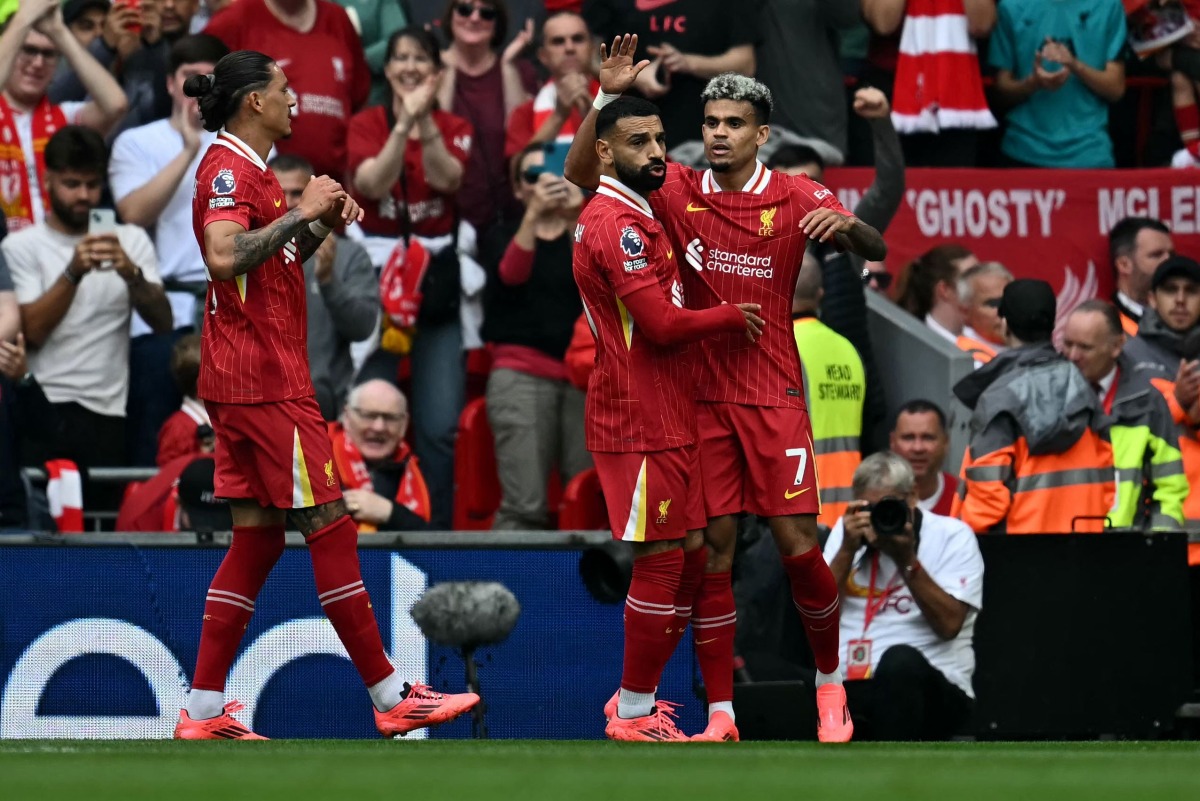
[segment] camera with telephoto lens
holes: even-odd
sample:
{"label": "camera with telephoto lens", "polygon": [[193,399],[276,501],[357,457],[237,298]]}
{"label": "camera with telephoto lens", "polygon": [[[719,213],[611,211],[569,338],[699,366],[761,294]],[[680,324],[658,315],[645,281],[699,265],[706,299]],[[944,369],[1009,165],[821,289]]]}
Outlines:
{"label": "camera with telephoto lens", "polygon": [[883,498],[874,504],[867,504],[863,510],[869,512],[871,525],[878,536],[885,537],[897,536],[904,533],[906,525],[911,522],[911,509],[904,498],[893,496]]}

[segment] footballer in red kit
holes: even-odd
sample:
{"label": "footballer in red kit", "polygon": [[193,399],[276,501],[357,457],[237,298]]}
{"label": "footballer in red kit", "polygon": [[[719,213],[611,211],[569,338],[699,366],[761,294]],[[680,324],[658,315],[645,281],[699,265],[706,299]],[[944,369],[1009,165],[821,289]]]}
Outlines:
{"label": "footballer in red kit", "polygon": [[[672,164],[661,187],[647,196],[674,246],[684,253],[682,279],[688,308],[717,309],[731,297],[760,305],[764,322],[763,336],[751,344],[723,335],[702,342],[697,405],[701,469],[708,522],[704,536],[710,553],[692,615],[693,636],[709,702],[709,726],[697,739],[737,740],[732,699],[733,642],[736,619],[730,576],[739,514],[749,512],[766,516],[789,579],[793,602],[805,627],[817,667],[818,738],[824,742],[847,742],[853,733],[841,675],[838,635],[839,593],[818,546],[816,513],[820,510],[811,426],[806,409],[801,364],[792,333],[791,301],[808,240],[831,242],[875,261],[887,252],[879,233],[847,212],[828,189],[808,179],[773,173],[757,160],[758,148],[767,142],[772,101],[769,89],[752,78],[728,72],[711,79],[703,91],[706,172]],[[600,70],[601,92],[595,104],[600,109],[633,85],[633,79],[650,61],[633,62],[637,39],[628,35],[616,39]],[[567,157],[565,176],[583,188],[593,188],[599,179],[593,144],[596,113],[588,114]]]}
{"label": "footballer in red kit", "polygon": [[309,549],[319,601],[371,697],[377,729],[387,738],[449,720],[479,703],[476,694],[446,695],[403,682],[385,651],[357,559],[357,527],[346,511],[328,432],[315,400],[307,355],[306,291],[303,265],[336,226],[361,219],[361,209],[337,181],[325,175],[310,178],[296,206],[289,210],[281,186],[264,161],[275,142],[289,135],[295,98],[278,63],[260,52],[242,50],[223,56],[211,74],[188,77],[184,94],[197,100],[206,130],[219,133],[198,166],[193,206],[194,232],[204,258],[208,279],[198,387],[215,433],[214,494],[229,501],[234,538],[208,590],[191,690],[175,731],[176,739],[264,739],[232,716],[242,705],[224,700],[225,683],[261,589],[284,548],[287,522],[302,532]]}
{"label": "footballer in red kit", "polygon": [[614,539],[630,541],[634,556],[633,571],[625,607],[625,641],[621,683],[605,731],[611,739],[655,741],[687,739],[673,723],[669,705],[654,699],[661,673],[691,615],[691,598],[702,578],[704,559],[700,530],[705,525],[696,456],[692,361],[687,344],[724,331],[752,340],[760,334],[756,304],[718,304],[701,311],[686,311],[675,253],[645,198],[666,178],[664,135],[656,107],[644,100],[622,97],[594,117],[596,158],[604,165],[596,196],[579,218],[572,266],[597,347],[596,364],[589,380],[585,415],[586,437],[603,489]]}

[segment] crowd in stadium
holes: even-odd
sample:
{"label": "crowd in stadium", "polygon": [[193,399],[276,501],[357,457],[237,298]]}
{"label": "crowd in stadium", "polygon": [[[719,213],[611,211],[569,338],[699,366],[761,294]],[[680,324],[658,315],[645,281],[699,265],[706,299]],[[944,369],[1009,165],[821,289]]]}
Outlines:
{"label": "crowd in stadium", "polygon": [[[292,130],[267,161],[293,209],[311,175],[334,177],[364,210],[363,220],[336,231],[305,264],[308,350],[317,400],[333,437],[336,472],[358,530],[450,530],[456,519],[456,446],[469,403],[482,397],[495,463],[499,494],[491,527],[520,530],[554,528],[560,489],[591,469],[582,420],[594,345],[571,267],[577,221],[588,195],[563,177],[566,151],[598,91],[599,42],[632,31],[648,60],[633,89],[659,107],[671,160],[704,169],[699,95],[723,72],[754,76],[774,93],[770,138],[758,151],[768,169],[819,180],[828,166],[874,166],[875,183],[850,212],[884,234],[902,199],[907,167],[1101,168],[1200,164],[1200,9],[1193,0],[755,0],[735,6],[698,0],[232,0],[12,0],[0,3],[0,200],[6,225],[0,248],[0,529],[77,529],[80,511],[123,507],[118,529],[187,529],[181,476],[214,447],[212,422],[196,390],[209,275],[192,226],[196,166],[213,140],[183,86],[233,50],[262,50],[286,73],[294,100]],[[899,492],[933,514],[956,517],[977,534],[1124,528],[1177,531],[1200,523],[1200,495],[1187,492],[1200,473],[1200,264],[1174,250],[1169,226],[1153,217],[1121,220],[1108,235],[1113,297],[1087,300],[1064,319],[1049,283],[1012,277],[1017,266],[982,260],[957,241],[936,241],[902,270],[829,248],[809,250],[791,307],[812,420],[827,556],[837,575],[863,539],[846,531],[859,503]],[[976,420],[961,474],[946,473],[949,397],[917,399],[889,412],[879,375],[904,366],[877,362],[867,333],[864,291],[885,296],[972,357],[977,370],[953,390]],[[134,491],[85,480],[82,497],[62,490],[73,474],[102,467],[156,467],[161,471]],[[977,611],[983,566],[959,543],[953,563],[971,574],[957,600]],[[970,626],[934,615],[933,631],[952,640]],[[966,709],[970,668],[945,692]],[[20,468],[41,468],[58,497]],[[939,735],[962,722],[957,718],[928,724]],[[903,459],[862,461],[888,449]]]}

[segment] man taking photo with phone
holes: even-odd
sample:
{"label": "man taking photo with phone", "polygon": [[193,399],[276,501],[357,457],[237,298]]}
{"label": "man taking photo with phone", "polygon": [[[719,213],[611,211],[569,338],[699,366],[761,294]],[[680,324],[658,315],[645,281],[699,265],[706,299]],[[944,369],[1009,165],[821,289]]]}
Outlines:
{"label": "man taking photo with phone", "polygon": [[[1,246],[12,273],[30,357],[30,367],[62,421],[56,439],[49,443],[30,443],[25,450],[26,461],[37,464],[49,458],[69,458],[81,466],[126,465],[125,413],[129,371],[130,320],[133,310],[158,334],[173,329],[172,312],[159,278],[154,248],[144,230],[134,225],[112,225],[111,210],[97,210],[107,169],[107,147],[98,132],[79,126],[65,126],[51,137],[45,148],[46,183],[49,209],[45,222],[33,225],[7,237]],[[97,222],[106,232],[88,232],[94,211]]]}
{"label": "man taking photo with phone", "polygon": [[964,732],[970,723],[975,704],[972,683],[975,661],[972,642],[975,619],[981,608],[984,564],[974,532],[962,521],[919,510],[914,471],[905,459],[887,451],[868,456],[855,471],[852,481],[854,500],[832,530],[823,551],[841,596],[840,644],[848,705],[856,725],[856,740],[944,740]]}

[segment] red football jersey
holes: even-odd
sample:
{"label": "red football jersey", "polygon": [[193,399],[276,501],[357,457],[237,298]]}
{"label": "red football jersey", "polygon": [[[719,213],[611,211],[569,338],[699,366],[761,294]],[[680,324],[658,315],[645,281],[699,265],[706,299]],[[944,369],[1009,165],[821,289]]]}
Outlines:
{"label": "red football jersey", "polygon": [[327,174],[341,183],[344,178],[347,130],[350,117],[366,102],[370,89],[370,74],[361,40],[345,10],[335,3],[316,0],[316,18],[311,31],[301,32],[281,22],[262,0],[238,0],[214,15],[204,31],[221,39],[231,51],[245,49],[259,51],[274,59],[288,78],[289,86],[297,95],[296,115],[292,121],[292,136],[276,143],[277,153],[301,156],[312,164],[316,175]]}
{"label": "red football jersey", "polygon": [[[389,194],[379,200],[372,200],[357,192],[353,184],[353,176],[363,162],[377,156],[386,144],[395,122],[386,107],[378,106],[361,111],[350,120],[348,140],[347,186],[365,213],[360,224],[364,232],[373,236],[401,237],[404,233],[402,219],[404,199],[406,195],[413,234],[433,237],[452,233],[456,196],[436,191],[426,183],[421,143],[415,139],[408,139],[404,155],[403,186],[398,179]],[[472,126],[465,118],[435,109],[432,113],[433,122],[441,132],[446,149],[458,161],[465,166],[469,158],[474,134]]]}
{"label": "red football jersey", "polygon": [[586,405],[586,445],[593,452],[648,452],[682,447],[695,442],[692,362],[687,347],[655,345],[643,336],[620,299],[646,287],[658,287],[667,300],[683,307],[682,289],[672,247],[644,198],[616,181],[603,177],[598,192],[580,216],[576,230],[573,263],[574,274],[597,345],[596,364],[589,378]]}
{"label": "red football jersey", "polygon": [[[259,266],[230,281],[210,281],[207,291],[198,392],[201,399],[233,404],[267,403],[314,395],[307,355],[307,322],[305,278],[294,238]],[[251,148],[239,139],[223,131],[205,153],[197,169],[193,211],[193,228],[203,256],[207,259],[203,231],[208,224],[221,220],[236,221],[249,231],[266,226],[286,213],[283,192],[274,174]]]}
{"label": "red football jersey", "polygon": [[832,191],[802,175],[794,177],[771,171],[760,163],[741,192],[722,192],[711,174],[672,163],[663,187],[651,195],[650,203],[672,239],[683,251],[686,263],[680,271],[690,308],[705,308],[722,303],[760,303],[765,324],[761,338],[753,344],[740,334],[725,333],[703,340],[698,399],[761,406],[805,407],[802,372],[793,332],[791,313],[792,298],[808,239],[798,225],[808,212],[823,206],[848,215]]}

